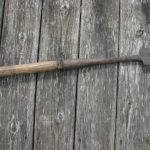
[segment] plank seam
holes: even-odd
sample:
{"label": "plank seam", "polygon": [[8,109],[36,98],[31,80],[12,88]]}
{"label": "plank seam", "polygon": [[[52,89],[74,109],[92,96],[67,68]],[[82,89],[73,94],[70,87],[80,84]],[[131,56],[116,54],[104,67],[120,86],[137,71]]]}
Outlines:
{"label": "plank seam", "polygon": [[[75,150],[75,139],[76,125],[76,119],[77,107],[77,103],[78,89],[78,81],[79,69],[77,69],[76,85],[76,89],[75,104],[75,112],[74,127],[74,137],[73,150]],[[78,58],[79,60],[80,46],[80,38],[81,28],[81,24],[82,10],[82,0],[81,0],[80,5],[80,11],[79,26],[78,41]]]}
{"label": "plank seam", "polygon": [[5,6],[5,0],[4,1],[2,13],[1,25],[1,29],[0,33],[1,31],[0,38],[0,48],[1,46],[1,41],[2,37],[3,25],[4,14]]}
{"label": "plank seam", "polygon": [[[120,66],[118,62],[117,65],[117,76],[116,91],[116,106],[115,121],[115,130],[114,145],[114,150],[116,149],[116,132],[117,118],[117,111],[118,101],[119,87],[118,89],[119,83],[119,66]],[[118,58],[119,56],[120,42],[119,43],[120,39],[120,12],[121,4],[120,6],[121,1],[120,3],[121,0],[119,0],[119,12],[117,13],[119,13],[118,28]]]}
{"label": "plank seam", "polygon": [[[35,89],[35,94],[34,107],[34,113],[33,126],[33,142],[32,149],[34,150],[34,140],[35,134],[34,136],[35,132],[35,123],[36,109],[36,101],[37,87],[38,73],[36,73],[36,77],[34,78],[36,78]],[[43,0],[42,0],[41,9],[41,16],[40,21],[39,34],[38,50],[37,53],[37,62],[39,62],[39,54],[40,44],[41,30],[42,18],[43,4]]]}

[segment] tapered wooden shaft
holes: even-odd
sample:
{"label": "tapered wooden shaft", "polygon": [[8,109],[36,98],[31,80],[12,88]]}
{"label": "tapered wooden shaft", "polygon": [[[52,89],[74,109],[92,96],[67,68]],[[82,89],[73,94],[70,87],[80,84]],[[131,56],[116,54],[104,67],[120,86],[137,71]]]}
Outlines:
{"label": "tapered wooden shaft", "polygon": [[71,69],[83,67],[91,65],[107,64],[112,63],[120,62],[135,61],[139,61],[141,60],[138,54],[133,56],[123,57],[113,57],[109,58],[91,59],[74,59],[58,61],[50,61],[34,63],[26,64],[17,65],[7,66],[0,67],[0,77],[5,76],[20,74],[34,73],[39,72],[51,71],[59,69]]}
{"label": "tapered wooden shaft", "polygon": [[18,65],[6,66],[0,67],[0,77],[5,76],[20,74],[24,74],[31,73],[41,72],[50,71],[58,69],[57,66],[58,66],[57,61],[48,61],[44,62],[40,62],[36,63],[24,64]]}

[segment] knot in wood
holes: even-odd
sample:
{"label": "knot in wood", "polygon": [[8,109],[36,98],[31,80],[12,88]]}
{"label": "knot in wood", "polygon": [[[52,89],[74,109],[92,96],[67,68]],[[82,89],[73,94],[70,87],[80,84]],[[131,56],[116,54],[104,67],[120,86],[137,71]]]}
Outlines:
{"label": "knot in wood", "polygon": [[62,14],[65,16],[67,16],[69,11],[69,3],[65,2],[65,3],[61,5]]}
{"label": "knot in wood", "polygon": [[26,35],[24,32],[20,32],[19,34],[19,38],[20,42],[23,42],[21,43],[25,42],[26,36]]}
{"label": "knot in wood", "polygon": [[10,124],[10,130],[9,128],[11,139],[14,140],[15,138],[17,129],[15,119],[13,119]]}
{"label": "knot in wood", "polygon": [[58,123],[62,123],[64,120],[64,113],[63,112],[59,112],[57,116],[56,120]]}
{"label": "knot in wood", "polygon": [[136,32],[136,36],[137,38],[141,37],[144,33],[144,31],[145,30],[141,29]]}

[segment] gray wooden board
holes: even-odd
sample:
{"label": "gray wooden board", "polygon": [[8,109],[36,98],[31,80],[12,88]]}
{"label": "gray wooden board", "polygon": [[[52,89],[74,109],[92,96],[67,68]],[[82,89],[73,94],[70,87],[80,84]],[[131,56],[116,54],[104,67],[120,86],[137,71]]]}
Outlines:
{"label": "gray wooden board", "polygon": [[[29,74],[27,75],[19,75],[7,77],[0,78],[0,149],[3,150],[13,149],[16,150],[31,150],[33,146],[33,131],[34,111],[35,89],[36,74]],[[41,12],[41,1],[39,0],[32,1],[28,0],[27,1],[21,0],[5,0],[4,20],[3,25],[1,46],[0,53],[0,66],[12,65],[19,64],[35,62],[37,61],[37,57],[39,37],[39,33]]]}
{"label": "gray wooden board", "polygon": [[[150,66],[145,66],[139,62],[133,62],[131,63],[121,63],[119,66],[119,82],[118,89],[119,87],[118,96],[117,112],[116,131],[116,150],[150,150]],[[150,0],[126,0],[128,1],[121,0],[120,11],[121,12],[120,17],[120,44],[119,55],[121,56],[125,55],[138,54],[141,47],[150,47]]]}
{"label": "gray wooden board", "polygon": [[[113,64],[109,65],[103,65],[86,67],[79,70],[78,82],[77,105],[76,121],[75,140],[75,149],[86,150],[93,150],[97,149],[106,150],[106,149],[113,150],[114,148],[115,123],[116,103],[117,74],[117,64]],[[89,58],[112,57],[118,55],[118,35],[119,13],[119,0],[82,0],[82,10],[80,40],[80,53],[79,58]]]}
{"label": "gray wooden board", "polygon": [[[61,70],[59,71],[47,72],[38,74],[37,90],[36,101],[35,136],[34,141],[35,149],[38,150],[44,149],[45,150],[53,149],[58,150],[69,150],[73,149],[74,137],[74,132],[75,110],[76,90],[76,86],[77,70],[71,70],[65,71]],[[57,60],[64,59],[70,59],[78,57],[78,35],[79,29],[80,7],[80,0],[76,1],[72,0],[65,1],[57,0],[43,0],[42,21],[40,41],[39,61]]]}

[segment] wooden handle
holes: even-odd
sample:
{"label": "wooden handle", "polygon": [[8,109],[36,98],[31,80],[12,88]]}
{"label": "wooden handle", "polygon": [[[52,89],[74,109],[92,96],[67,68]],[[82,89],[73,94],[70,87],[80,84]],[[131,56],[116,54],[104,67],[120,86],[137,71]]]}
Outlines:
{"label": "wooden handle", "polygon": [[50,71],[54,70],[61,69],[61,67],[59,67],[59,61],[48,61],[44,62],[40,62],[36,63],[24,64],[19,65],[7,66],[0,67],[0,77],[12,75],[21,74],[33,73],[40,72]]}

